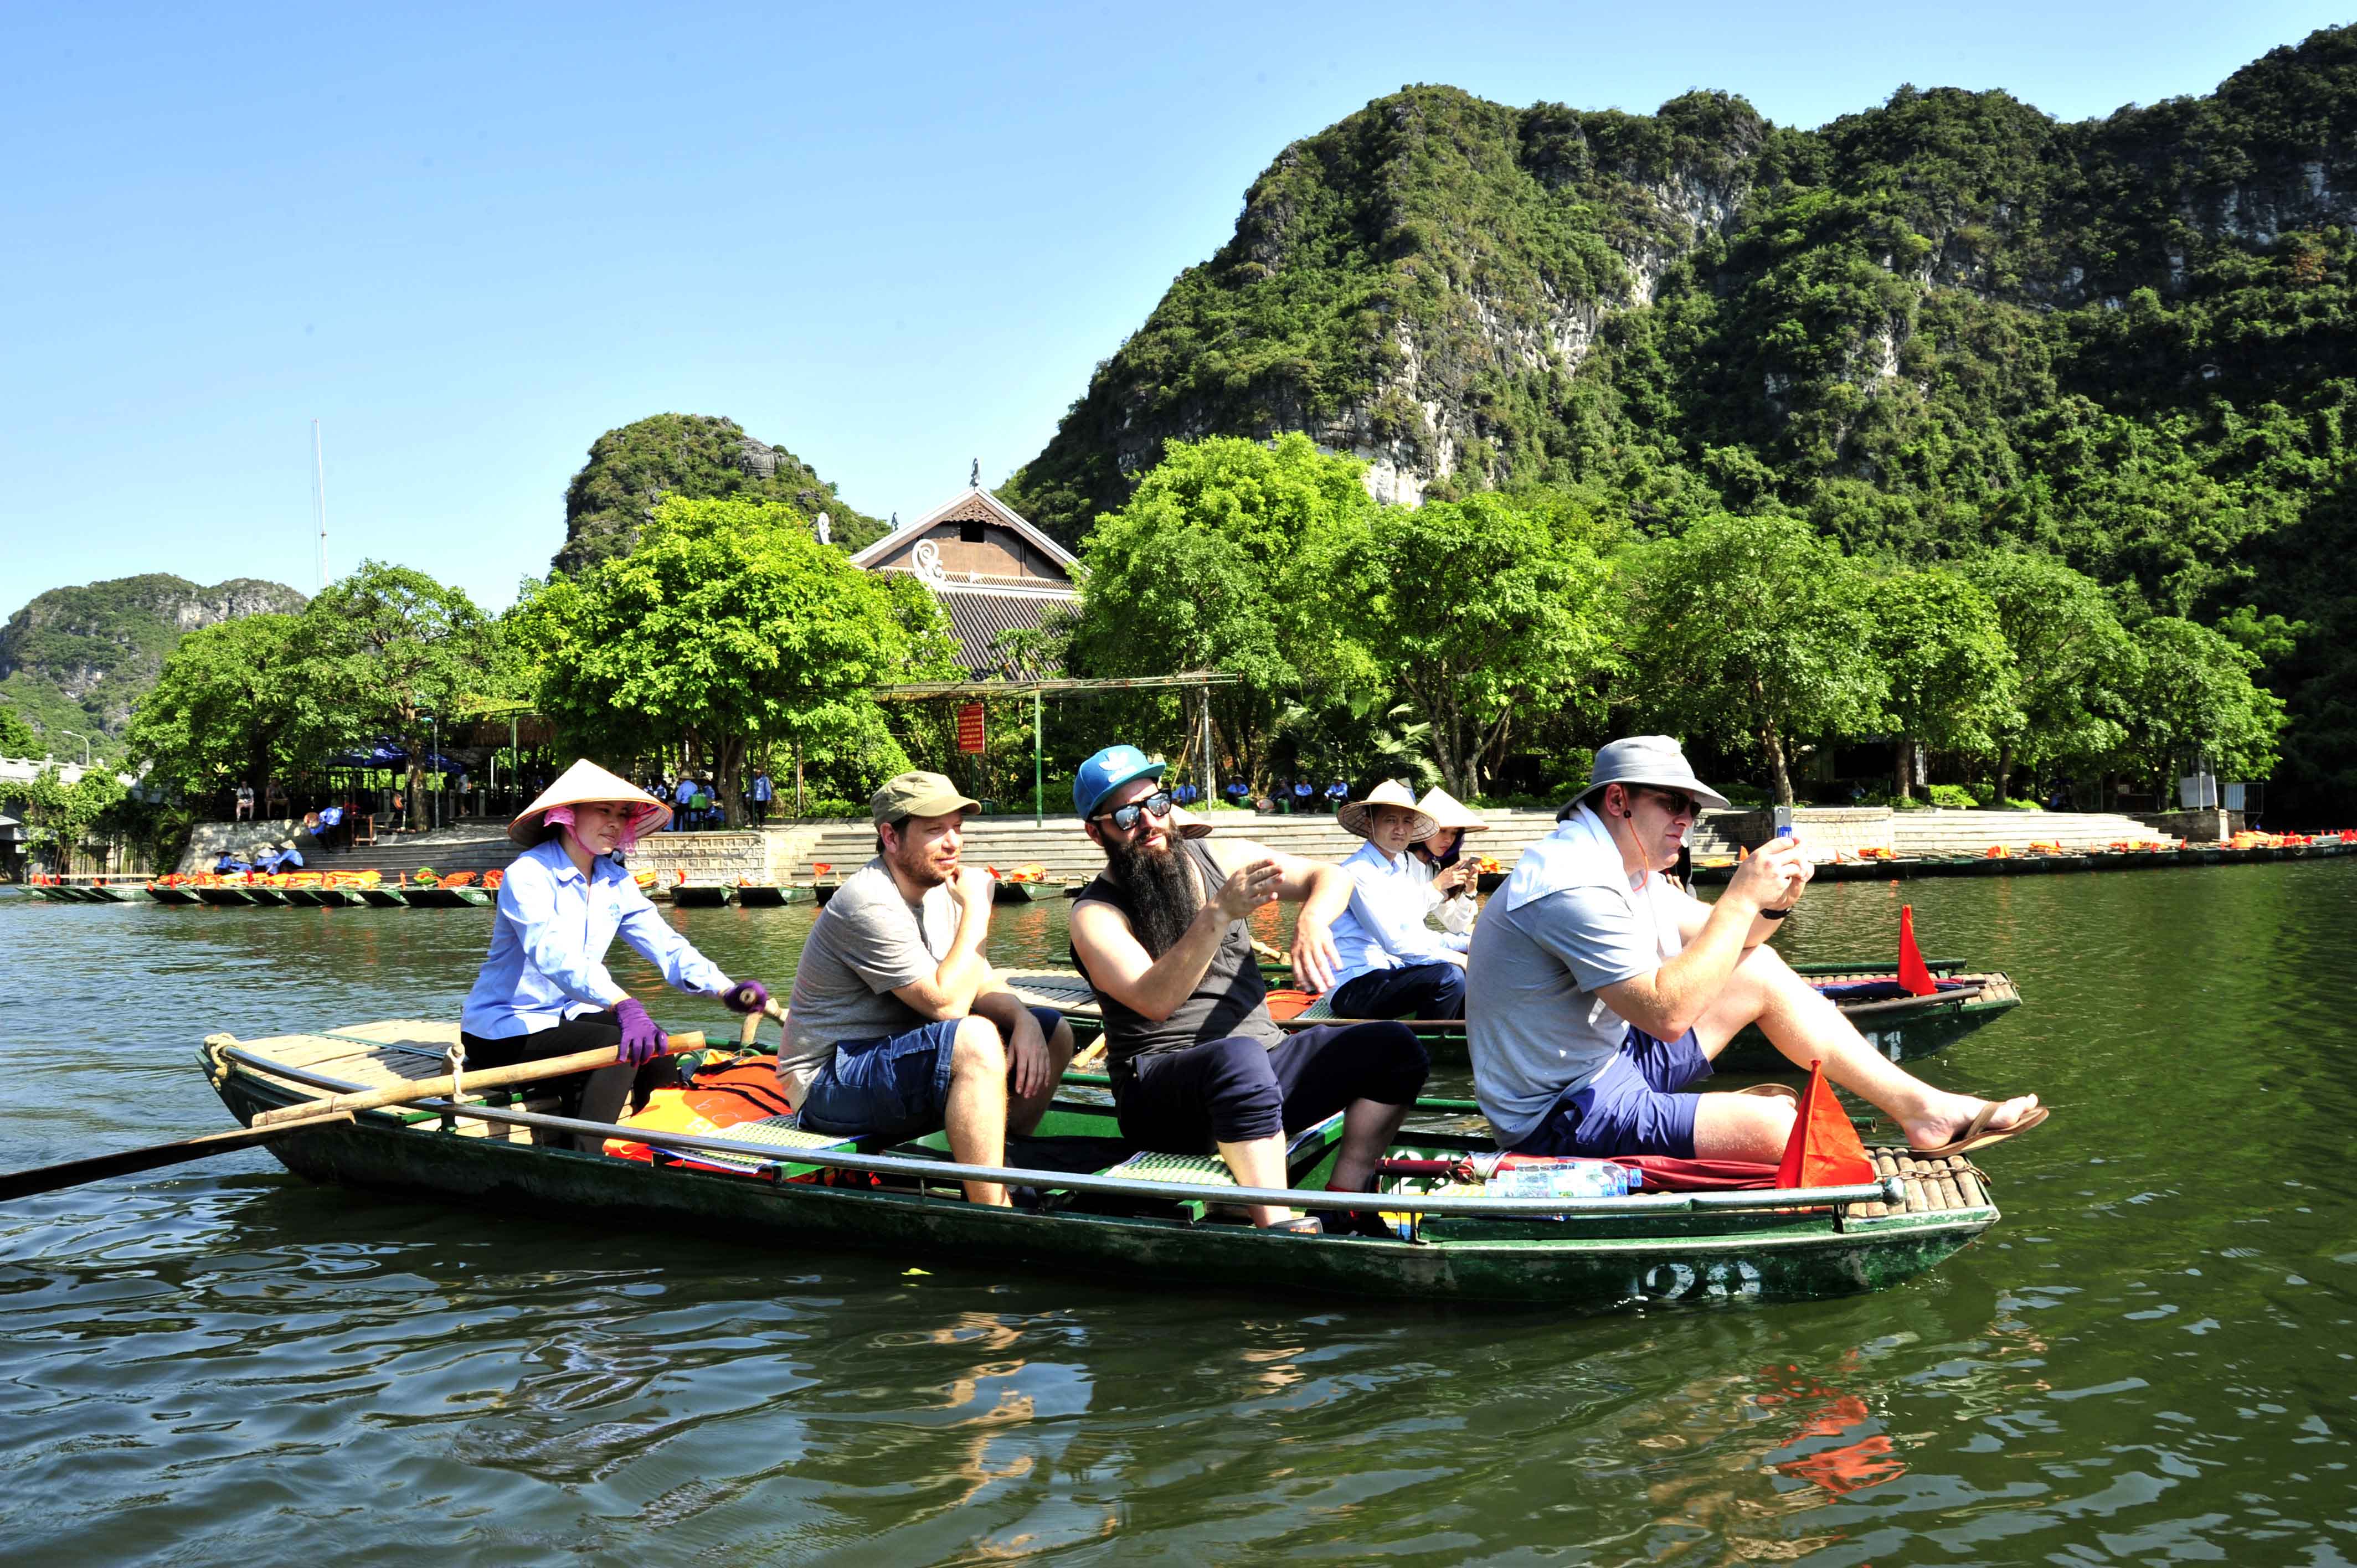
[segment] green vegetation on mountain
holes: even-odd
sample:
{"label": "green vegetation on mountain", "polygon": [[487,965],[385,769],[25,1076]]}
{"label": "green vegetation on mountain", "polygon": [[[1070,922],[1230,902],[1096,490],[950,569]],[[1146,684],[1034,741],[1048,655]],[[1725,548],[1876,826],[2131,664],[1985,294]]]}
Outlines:
{"label": "green vegetation on mountain", "polygon": [[568,486],[565,500],[566,538],[552,564],[558,570],[576,573],[598,561],[628,553],[664,498],[783,503],[794,507],[809,527],[823,511],[829,516],[831,542],[854,552],[883,535],[885,524],[844,504],[827,483],[791,452],[754,440],[733,419],[665,413],[607,432],[592,443],[587,461]]}
{"label": "green vegetation on mountain", "polygon": [[[1648,115],[1492,104],[1447,87],[1410,87],[1285,150],[1249,190],[1233,238],[1178,277],[1143,327],[1103,364],[1049,445],[1002,494],[1067,542],[1123,507],[1171,441],[1294,432],[1369,460],[1377,494],[1406,501],[1568,486],[1665,537],[1715,514],[1792,517],[1875,571],[1953,563],[1981,583],[1981,557],[2029,553],[2093,578],[2120,632],[2152,659],[2191,657],[2176,620],[2257,653],[2261,677],[2290,707],[2275,804],[2330,816],[2357,788],[2357,585],[2340,565],[2357,539],[2357,28],[2321,31],[2238,70],[2214,92],[2065,124],[2002,93],[1901,88],[1886,103],[1807,132],[1770,125],[1738,97],[1693,92]],[[2000,746],[2033,706],[2082,699],[2052,689],[1963,725]],[[2263,651],[2222,628],[2238,618],[2287,628]],[[2100,658],[2069,678],[2103,683]]]}
{"label": "green vegetation on mountain", "polygon": [[120,755],[120,736],[134,707],[154,681],[165,659],[187,632],[253,614],[300,610],[306,602],[302,594],[278,584],[240,577],[205,588],[175,575],[153,574],[49,590],[33,598],[0,627],[0,697],[34,728],[36,744],[61,757],[80,760],[83,736],[89,738],[93,757]]}

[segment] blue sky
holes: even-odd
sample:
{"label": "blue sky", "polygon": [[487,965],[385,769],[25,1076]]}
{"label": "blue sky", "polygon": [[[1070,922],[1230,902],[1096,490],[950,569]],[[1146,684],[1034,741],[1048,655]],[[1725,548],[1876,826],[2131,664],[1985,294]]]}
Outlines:
{"label": "blue sky", "polygon": [[1448,82],[1497,101],[1645,110],[1696,86],[1738,91],[1777,123],[1808,125],[1880,102],[1900,83],[2002,88],[2064,119],[2208,90],[2243,62],[2349,16],[2292,3],[1899,6],[1895,5],[1221,5],[694,7],[300,9],[0,5],[0,143],[8,239],[0,254],[0,615],[49,586],[149,571],[315,585],[309,421],[324,427],[331,566],[346,571],[364,553],[424,568],[500,608],[561,542],[563,489],[599,432],[659,411],[723,413],[804,458],[865,511],[912,515],[955,493],[974,457],[994,484],[1036,454],[1092,371],[1144,317],[1174,275],[1229,237],[1245,187],[1282,147],[1408,81]]}

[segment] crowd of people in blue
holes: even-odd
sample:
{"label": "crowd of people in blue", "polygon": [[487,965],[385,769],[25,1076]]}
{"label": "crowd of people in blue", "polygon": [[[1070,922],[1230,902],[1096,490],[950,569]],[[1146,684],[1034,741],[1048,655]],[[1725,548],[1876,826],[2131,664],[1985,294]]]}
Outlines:
{"label": "crowd of people in blue", "polygon": [[[1811,864],[1795,839],[1776,838],[1741,863],[1715,904],[1664,878],[1702,808],[1727,802],[1696,779],[1674,739],[1631,736],[1599,749],[1591,777],[1481,908],[1460,848],[1490,823],[1436,788],[1419,798],[1394,781],[1337,802],[1337,822],[1365,842],[1339,865],[1271,849],[1191,813],[1191,785],[1165,786],[1165,765],[1127,744],[1100,749],[1078,770],[1072,808],[1104,865],[1071,906],[1071,950],[1102,1014],[1112,1092],[1124,1138],[1142,1150],[1218,1155],[1242,1187],[1285,1188],[1286,1136],[1340,1114],[1334,1189],[1371,1190],[1379,1159],[1425,1085],[1429,1061],[1411,1022],[1463,1019],[1479,1102],[1501,1149],[1531,1155],[1661,1155],[1774,1164],[1792,1133],[1798,1097],[1786,1087],[1693,1093],[1737,1033],[1756,1024],[1785,1057],[1875,1105],[1925,1155],[1969,1152],[2046,1120],[2034,1093],[1993,1101],[1936,1089],[1888,1060],[1768,945],[1811,882]],[[939,1130],[961,1164],[1003,1167],[1006,1139],[1035,1127],[1073,1053],[1071,1027],[1055,1010],[1024,1004],[984,955],[995,903],[990,873],[962,860],[963,823],[979,804],[938,773],[896,777],[870,802],[877,854],[820,911],[799,957],[776,1073],[802,1126],[888,1143]],[[603,966],[618,933],[679,988],[750,1014],[770,1004],[764,983],[728,978],[654,912],[621,862],[640,835],[667,828],[701,791],[663,799],[583,760],[511,823],[523,854],[503,879],[491,949],[463,1019],[469,1058],[509,1063],[612,1046],[617,1066],[556,1087],[590,1120],[605,1122],[670,1072],[662,1031]],[[1289,962],[1297,985],[1327,996],[1333,1021],[1287,1028],[1272,1018],[1251,922],[1277,902],[1297,906]],[[1322,1221],[1278,1206],[1251,1208],[1255,1225],[1318,1234]],[[1004,1184],[966,1182],[974,1203],[1014,1202]],[[1329,1222],[1388,1236],[1372,1211]]]}

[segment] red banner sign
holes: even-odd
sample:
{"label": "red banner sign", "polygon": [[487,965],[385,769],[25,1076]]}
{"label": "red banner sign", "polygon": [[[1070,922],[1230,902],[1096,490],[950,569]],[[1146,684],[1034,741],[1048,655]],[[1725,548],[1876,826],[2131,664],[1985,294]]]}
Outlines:
{"label": "red banner sign", "polygon": [[985,751],[985,720],[984,704],[977,703],[963,705],[957,712],[957,745],[959,752],[978,754]]}

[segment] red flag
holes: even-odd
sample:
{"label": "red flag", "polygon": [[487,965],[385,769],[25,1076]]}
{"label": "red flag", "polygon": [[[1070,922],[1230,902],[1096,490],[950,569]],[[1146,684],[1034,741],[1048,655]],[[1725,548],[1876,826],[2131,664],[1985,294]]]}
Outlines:
{"label": "red flag", "polygon": [[1824,1079],[1820,1065],[1813,1060],[1810,1079],[1801,1098],[1799,1113],[1778,1169],[1777,1185],[1781,1188],[1862,1184],[1875,1180],[1874,1167],[1832,1087]]}
{"label": "red flag", "polygon": [[1911,906],[1903,906],[1901,913],[1898,975],[1900,983],[1911,995],[1927,995],[1935,993],[1938,988],[1921,954],[1914,933]]}

